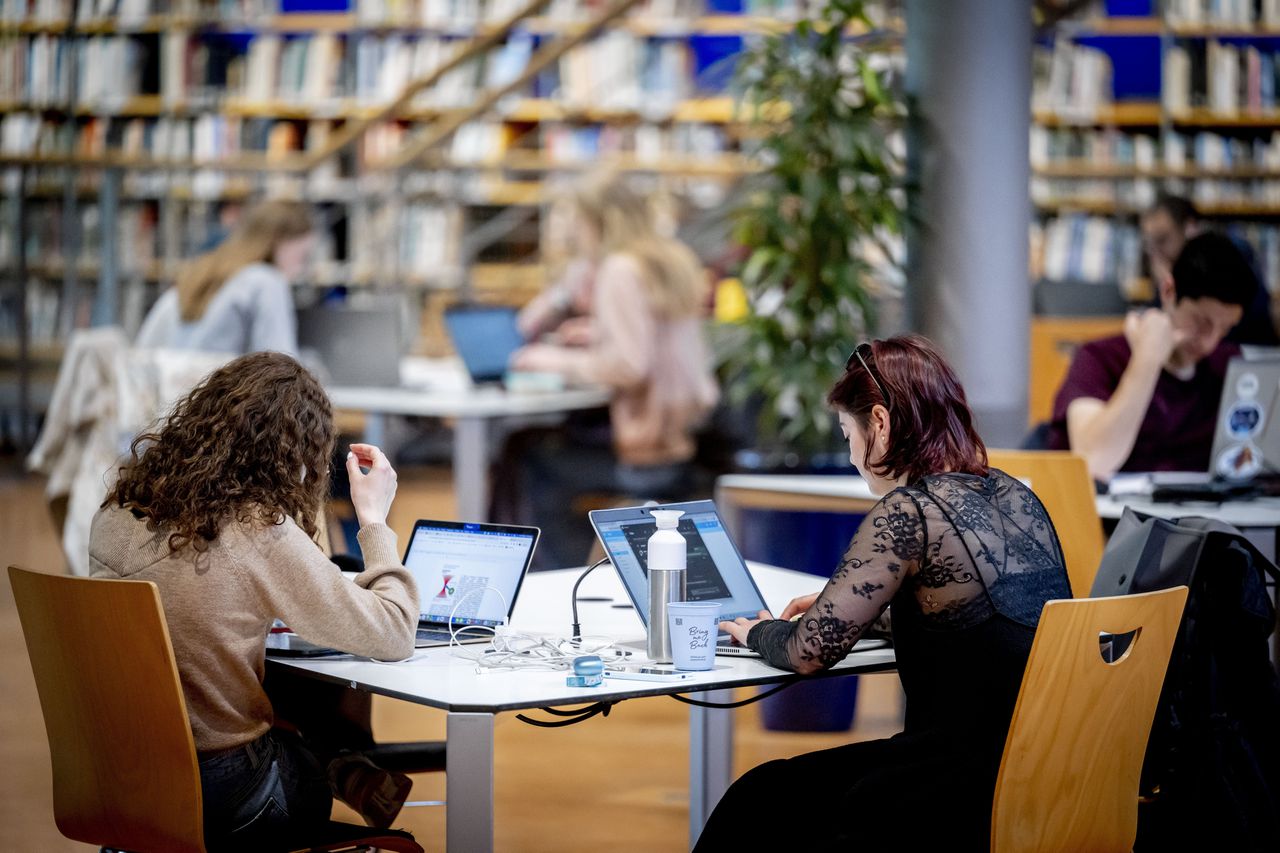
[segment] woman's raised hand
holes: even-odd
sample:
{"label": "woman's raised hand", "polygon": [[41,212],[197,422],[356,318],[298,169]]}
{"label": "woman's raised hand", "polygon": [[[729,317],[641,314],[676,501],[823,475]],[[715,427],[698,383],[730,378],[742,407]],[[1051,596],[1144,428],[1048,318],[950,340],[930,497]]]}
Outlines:
{"label": "woman's raised hand", "polygon": [[375,445],[355,443],[351,445],[346,464],[350,482],[351,498],[360,526],[377,523],[386,523],[387,515],[397,490],[397,475],[384,453]]}

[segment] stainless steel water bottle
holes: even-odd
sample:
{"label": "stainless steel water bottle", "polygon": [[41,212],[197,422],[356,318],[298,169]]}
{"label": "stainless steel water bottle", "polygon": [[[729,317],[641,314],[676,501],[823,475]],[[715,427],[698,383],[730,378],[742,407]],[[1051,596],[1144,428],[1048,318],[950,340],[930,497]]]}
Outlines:
{"label": "stainless steel water bottle", "polygon": [[653,662],[668,663],[673,662],[666,604],[685,600],[687,548],[685,539],[678,529],[679,518],[684,512],[673,510],[652,510],[658,530],[648,540],[647,557],[649,582],[647,655]]}

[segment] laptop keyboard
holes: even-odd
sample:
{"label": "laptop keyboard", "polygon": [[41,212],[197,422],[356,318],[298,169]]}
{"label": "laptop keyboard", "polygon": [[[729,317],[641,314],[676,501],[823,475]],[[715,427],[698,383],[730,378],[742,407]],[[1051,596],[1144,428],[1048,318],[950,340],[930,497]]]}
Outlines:
{"label": "laptop keyboard", "polygon": [[449,642],[451,637],[450,631],[446,629],[430,628],[418,628],[416,634],[416,640],[420,642]]}

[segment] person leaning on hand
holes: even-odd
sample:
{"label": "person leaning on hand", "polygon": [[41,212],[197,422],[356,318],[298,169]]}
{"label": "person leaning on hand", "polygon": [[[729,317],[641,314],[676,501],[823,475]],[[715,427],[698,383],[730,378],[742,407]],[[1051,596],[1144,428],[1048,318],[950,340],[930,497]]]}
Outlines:
{"label": "person leaning on hand", "polygon": [[[315,689],[275,672],[266,679],[265,645],[274,620],[280,619],[305,640],[384,661],[412,655],[419,608],[415,580],[400,563],[395,535],[385,523],[396,489],[396,475],[384,454],[372,445],[353,444],[347,462],[365,569],[350,582],[316,545],[317,520],[330,489],[329,464],[336,437],[330,402],[314,376],[281,352],[241,356],[211,374],[177,404],[170,415],[137,438],[91,528],[89,545],[91,576],[153,581],[159,589],[199,758],[206,843],[211,851],[261,849],[327,822],[335,793],[375,826],[387,827],[402,805],[412,782],[407,777],[376,768],[355,750],[373,745],[367,726],[367,703],[352,714],[339,688]],[[284,718],[292,729],[275,727]]]}
{"label": "person leaning on hand", "polygon": [[1240,352],[1238,345],[1224,340],[1242,317],[1257,288],[1256,279],[1245,258],[1228,237],[1209,232],[1189,239],[1169,273],[1157,282],[1162,306],[1128,314],[1122,335],[1087,343],[1078,350],[1055,400],[1048,439],[1050,449],[1069,449],[1084,458],[1094,479],[1105,481],[1118,471],[1207,471],[1215,423],[1228,362]]}

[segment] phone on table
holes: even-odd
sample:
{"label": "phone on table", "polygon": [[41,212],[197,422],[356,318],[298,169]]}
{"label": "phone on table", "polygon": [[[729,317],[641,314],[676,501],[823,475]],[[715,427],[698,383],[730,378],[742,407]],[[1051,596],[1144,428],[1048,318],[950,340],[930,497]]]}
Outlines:
{"label": "phone on table", "polygon": [[648,665],[641,665],[637,664],[605,668],[604,674],[606,678],[652,681],[682,681],[690,679],[694,676],[695,672],[680,671],[668,666]]}

